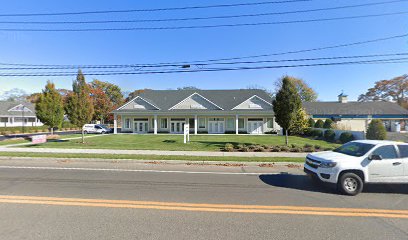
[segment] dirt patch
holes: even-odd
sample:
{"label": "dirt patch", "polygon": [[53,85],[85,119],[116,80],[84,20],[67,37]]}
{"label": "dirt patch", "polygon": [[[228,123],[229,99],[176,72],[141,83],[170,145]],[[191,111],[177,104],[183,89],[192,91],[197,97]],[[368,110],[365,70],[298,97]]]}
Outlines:
{"label": "dirt patch", "polygon": [[257,165],[260,167],[266,167],[271,168],[275,167],[275,164],[273,163],[265,163]]}
{"label": "dirt patch", "polygon": [[299,169],[302,167],[300,165],[292,164],[287,164],[286,167],[291,168]]}

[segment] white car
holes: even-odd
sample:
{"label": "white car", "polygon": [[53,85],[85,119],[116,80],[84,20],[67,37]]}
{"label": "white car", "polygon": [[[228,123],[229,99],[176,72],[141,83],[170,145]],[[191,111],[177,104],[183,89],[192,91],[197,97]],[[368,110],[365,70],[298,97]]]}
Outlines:
{"label": "white car", "polygon": [[304,171],[314,179],[324,182],[336,184],[338,189],[343,193],[349,195],[356,195],[361,192],[365,183],[391,183],[408,184],[408,144],[398,142],[370,140],[360,140],[347,143],[332,151],[319,152],[308,154],[304,166]]}
{"label": "white car", "polygon": [[103,126],[104,125],[94,124],[85,124],[83,127],[83,131],[85,134],[92,133],[102,134],[109,133],[110,131],[110,129]]}

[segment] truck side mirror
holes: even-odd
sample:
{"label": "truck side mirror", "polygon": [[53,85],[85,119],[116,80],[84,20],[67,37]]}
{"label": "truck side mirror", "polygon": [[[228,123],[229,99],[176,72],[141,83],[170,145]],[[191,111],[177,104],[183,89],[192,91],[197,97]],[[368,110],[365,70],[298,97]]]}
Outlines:
{"label": "truck side mirror", "polygon": [[382,160],[382,159],[381,155],[373,154],[369,156],[368,159],[371,160]]}

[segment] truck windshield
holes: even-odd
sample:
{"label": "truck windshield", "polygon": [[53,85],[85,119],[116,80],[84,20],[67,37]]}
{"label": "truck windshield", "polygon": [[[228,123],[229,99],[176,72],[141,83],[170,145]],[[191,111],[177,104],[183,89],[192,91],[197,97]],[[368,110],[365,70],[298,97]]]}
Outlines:
{"label": "truck windshield", "polygon": [[348,143],[347,143],[334,150],[334,152],[336,152],[348,155],[353,156],[359,157],[365,155],[368,151],[374,147],[374,145],[373,144],[369,144],[356,142],[350,142]]}

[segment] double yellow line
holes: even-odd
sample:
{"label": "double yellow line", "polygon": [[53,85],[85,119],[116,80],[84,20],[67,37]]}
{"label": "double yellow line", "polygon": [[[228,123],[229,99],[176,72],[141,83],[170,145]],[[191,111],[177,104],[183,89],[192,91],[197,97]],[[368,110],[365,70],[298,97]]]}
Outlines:
{"label": "double yellow line", "polygon": [[168,210],[185,211],[210,212],[231,213],[277,214],[302,215],[330,216],[353,217],[369,217],[392,218],[397,218],[408,219],[408,210],[367,209],[353,208],[330,208],[318,207],[296,206],[273,206],[251,205],[208,204],[185,203],[165,202],[141,201],[118,200],[96,199],[64,198],[47,197],[25,196],[18,196],[0,195],[0,203],[25,204],[55,205],[62,206],[100,207],[111,208],[146,209]]}

